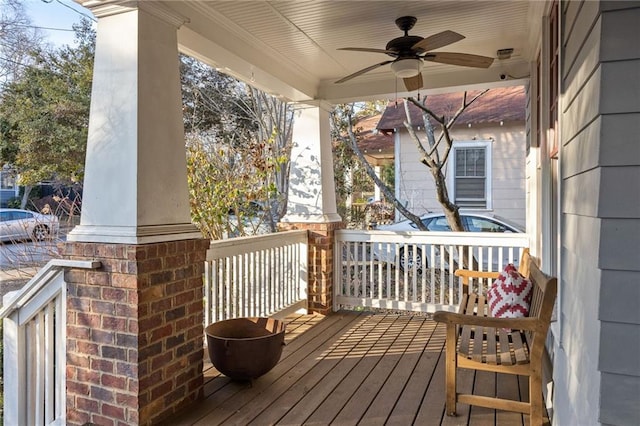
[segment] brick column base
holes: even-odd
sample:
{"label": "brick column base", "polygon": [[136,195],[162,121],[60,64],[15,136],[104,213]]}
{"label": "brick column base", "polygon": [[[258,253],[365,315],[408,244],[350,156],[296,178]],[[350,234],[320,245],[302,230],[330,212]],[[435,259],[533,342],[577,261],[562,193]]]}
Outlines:
{"label": "brick column base", "polygon": [[335,238],[335,231],[344,228],[344,222],[329,222],[325,223],[279,223],[278,226],[281,230],[307,230],[309,239],[308,256],[308,291],[309,311],[324,314],[331,313],[333,308],[333,276],[334,272],[333,263],[333,253]]}
{"label": "brick column base", "polygon": [[65,258],[80,260],[94,259],[102,262],[102,267],[94,271],[68,271],[65,277],[68,287],[67,312],[67,424],[144,425],[155,423],[173,414],[187,404],[202,397],[203,331],[203,302],[202,277],[209,240],[184,240],[140,245],[72,242],[61,246]]}

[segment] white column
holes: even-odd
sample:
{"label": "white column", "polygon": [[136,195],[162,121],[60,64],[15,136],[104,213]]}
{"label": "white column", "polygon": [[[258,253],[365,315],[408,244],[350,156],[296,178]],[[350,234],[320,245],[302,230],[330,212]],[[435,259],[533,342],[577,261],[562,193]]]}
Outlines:
{"label": "white column", "polygon": [[136,2],[137,7],[122,7],[114,4],[98,5],[93,11],[99,18],[98,24],[85,173],[81,222],[67,237],[72,241],[127,243],[139,244],[202,237],[190,220],[182,114],[177,43],[177,29],[185,20],[168,13],[152,3]]}
{"label": "white column", "polygon": [[329,110],[328,106],[319,103],[301,105],[298,109],[294,120],[293,139],[287,213],[280,221],[285,222],[305,222],[312,223],[337,222],[342,220],[336,210],[335,186],[331,144]]}

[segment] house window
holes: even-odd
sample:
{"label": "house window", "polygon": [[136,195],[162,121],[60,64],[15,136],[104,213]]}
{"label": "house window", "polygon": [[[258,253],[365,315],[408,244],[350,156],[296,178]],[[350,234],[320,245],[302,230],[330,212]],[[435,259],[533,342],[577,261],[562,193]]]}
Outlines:
{"label": "house window", "polygon": [[459,143],[454,146],[454,178],[453,185],[454,201],[460,208],[481,209],[486,209],[490,208],[489,201],[489,180],[490,146],[488,142],[471,142],[467,143]]}
{"label": "house window", "polygon": [[15,189],[16,183],[15,175],[12,171],[8,170],[0,170],[0,189],[11,190]]}

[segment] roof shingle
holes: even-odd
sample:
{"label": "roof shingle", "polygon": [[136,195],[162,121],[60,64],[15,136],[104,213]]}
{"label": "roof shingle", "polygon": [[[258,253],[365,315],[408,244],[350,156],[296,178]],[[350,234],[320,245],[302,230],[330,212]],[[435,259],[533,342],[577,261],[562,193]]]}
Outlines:
{"label": "roof shingle", "polygon": [[[515,86],[513,87],[495,88],[490,90],[478,99],[470,106],[465,111],[456,121],[456,125],[506,122],[525,122],[525,106],[526,98],[524,86]],[[427,107],[440,116],[451,117],[462,106],[463,92],[434,95],[428,95],[426,103]],[[386,132],[405,127],[406,115],[401,99],[396,102],[389,102],[377,126],[379,130]],[[422,116],[421,111],[414,104],[409,104],[412,122],[416,125],[422,125]],[[471,91],[466,94],[468,100],[480,91]]]}

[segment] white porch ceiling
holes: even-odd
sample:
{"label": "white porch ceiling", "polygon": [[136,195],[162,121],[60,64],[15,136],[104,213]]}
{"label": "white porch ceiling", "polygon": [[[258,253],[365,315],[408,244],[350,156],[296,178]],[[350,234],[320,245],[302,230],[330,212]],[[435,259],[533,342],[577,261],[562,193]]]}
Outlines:
{"label": "white porch ceiling", "polygon": [[476,54],[495,57],[497,49],[514,48],[512,59],[498,60],[488,69],[478,69],[427,62],[423,68],[424,92],[445,91],[489,83],[514,84],[499,80],[502,73],[516,79],[526,77],[535,48],[536,32],[545,2],[509,1],[345,1],[175,1],[153,2],[160,7],[170,9],[187,20],[179,31],[180,50],[271,93],[296,101],[313,99],[333,102],[360,99],[387,98],[403,94],[404,88],[401,80],[396,81],[388,65],[341,84],[333,83],[338,79],[370,65],[389,59],[385,54],[339,51],[339,47],[362,47],[383,48],[390,39],[403,35],[394,22],[399,16],[410,15],[417,17],[418,21],[409,34],[425,37],[449,29],[464,35],[466,39],[438,50]]}

